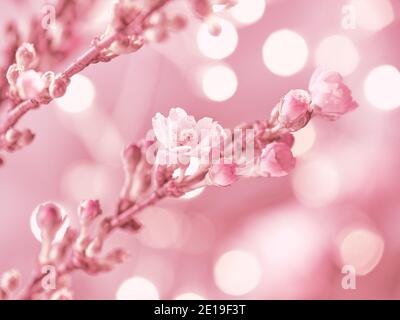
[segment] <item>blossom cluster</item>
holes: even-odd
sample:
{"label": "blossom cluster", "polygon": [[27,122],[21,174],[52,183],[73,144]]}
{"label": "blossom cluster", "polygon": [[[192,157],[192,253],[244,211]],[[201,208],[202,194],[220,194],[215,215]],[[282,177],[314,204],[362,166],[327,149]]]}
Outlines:
{"label": "blossom cluster", "polygon": [[[203,118],[198,121],[181,108],[172,108],[167,116],[157,113],[153,119],[153,138],[143,140],[137,144],[128,145],[122,153],[125,180],[114,214],[103,216],[99,200],[88,200],[81,203],[78,209],[79,227],[68,226],[61,236],[61,240],[57,239],[63,225],[67,223],[59,206],[51,203],[44,203],[36,209],[37,224],[41,231],[42,248],[38,258],[39,267],[33,279],[23,292],[21,298],[28,299],[71,299],[73,295],[70,285],[70,276],[73,271],[80,270],[93,274],[110,271],[118,264],[124,261],[128,254],[123,248],[117,248],[105,254],[102,253],[105,242],[114,230],[120,229],[135,233],[143,226],[134,218],[137,213],[166,197],[180,197],[186,193],[203,186],[213,186],[226,187],[243,177],[283,177],[295,166],[295,159],[291,151],[294,141],[292,133],[306,126],[313,116],[334,120],[353,109],[357,106],[342,78],[337,72],[326,70],[317,70],[312,77],[309,86],[309,91],[297,89],[289,91],[274,108],[269,119],[256,121],[238,126],[235,131],[251,133],[240,137],[239,149],[243,151],[239,157],[232,157],[230,151],[234,149],[235,142],[232,134],[211,118]],[[19,275],[15,270],[4,274],[0,290],[0,298],[9,298],[19,284]],[[47,287],[42,283],[48,276],[53,282],[53,286]],[[193,161],[197,163],[197,168],[188,170]],[[154,162],[148,161],[150,154],[155,158]],[[42,272],[43,267],[47,268],[46,274]],[[199,161],[208,158],[209,162]],[[214,153],[219,157],[211,157]]]}
{"label": "blossom cluster", "polygon": [[[232,134],[211,118],[203,118],[197,121],[183,110],[179,108],[172,109],[167,117],[158,113],[153,119],[153,129],[157,142],[157,150],[155,160],[157,165],[179,169],[184,173],[194,159],[200,165],[198,171],[209,169],[208,177],[211,184],[222,185],[229,185],[242,176],[280,177],[285,175],[295,166],[295,160],[291,152],[294,141],[292,132],[297,131],[307,125],[313,115],[332,120],[338,119],[342,115],[354,109],[357,105],[353,100],[349,89],[344,83],[340,74],[329,70],[318,69],[312,77],[309,86],[309,91],[298,89],[289,91],[282,99],[273,110],[271,117],[268,121],[259,121],[253,124],[236,128]],[[149,150],[148,159],[153,155],[154,150]]]}
{"label": "blossom cluster", "polygon": [[[40,233],[42,245],[32,279],[20,294],[16,294],[21,276],[17,271],[11,270],[0,276],[0,299],[20,298],[25,299],[72,299],[71,274],[78,269],[92,275],[109,271],[125,260],[128,254],[122,247],[104,253],[104,245],[112,233],[118,229],[135,233],[143,227],[134,217],[144,209],[167,197],[179,197],[200,187],[209,186],[227,187],[241,178],[254,177],[281,177],[287,175],[294,167],[296,162],[291,150],[294,143],[293,133],[306,126],[313,117],[336,120],[346,113],[355,109],[357,105],[339,73],[319,68],[312,76],[307,90],[298,89],[289,91],[273,109],[269,118],[239,125],[231,131],[209,117],[197,120],[181,108],[172,108],[167,116],[157,112],[152,121],[153,133],[140,142],[128,145],[122,153],[123,169],[126,177],[113,213],[104,214],[99,200],[93,199],[83,201],[77,209],[78,225],[70,225],[66,216],[74,213],[65,213],[61,207],[54,203],[44,203],[38,206],[34,212]],[[58,74],[41,70],[43,50],[39,50],[30,42],[21,42],[13,54],[13,61],[7,72],[8,96],[13,102],[0,125],[0,150],[15,151],[29,144],[35,135],[29,130],[19,130],[14,127],[26,113],[64,95],[72,77],[90,65],[101,62],[108,62],[121,55],[138,51],[145,43],[165,41],[171,33],[183,29],[187,23],[185,16],[165,11],[165,6],[174,0],[120,0],[114,5],[113,17],[104,33],[94,39],[91,47],[66,69]],[[234,6],[235,0],[189,0],[193,11],[198,17],[209,24],[210,33],[219,34],[219,26],[211,19],[214,5]]]}

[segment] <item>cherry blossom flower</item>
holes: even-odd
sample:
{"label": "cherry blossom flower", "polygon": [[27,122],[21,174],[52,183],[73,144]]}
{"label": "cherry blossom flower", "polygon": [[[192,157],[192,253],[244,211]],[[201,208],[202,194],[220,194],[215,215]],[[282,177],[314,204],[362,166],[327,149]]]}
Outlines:
{"label": "cherry blossom flower", "polygon": [[221,186],[223,187],[228,186],[232,184],[237,181],[239,177],[238,176],[236,172],[237,166],[236,164],[231,164],[217,163],[212,165],[208,173],[209,178],[212,184],[216,186]]}
{"label": "cherry blossom flower", "polygon": [[188,115],[182,108],[172,108],[169,113],[168,118],[158,112],[153,119],[153,129],[159,145],[156,162],[163,165],[177,164],[184,165],[189,165],[191,157],[196,157],[204,161],[209,161],[209,156],[213,148],[218,147],[221,141],[225,136],[224,130],[217,122],[210,118],[206,117],[196,121],[194,117]]}
{"label": "cherry blossom flower", "polygon": [[285,143],[277,142],[269,144],[263,149],[259,164],[259,173],[261,176],[272,177],[279,177],[286,176],[290,170],[294,168],[296,162],[294,157],[289,146]]}
{"label": "cherry blossom flower", "polygon": [[296,131],[302,128],[307,124],[311,117],[311,110],[310,108],[311,98],[308,92],[300,89],[295,89],[297,90],[292,90],[287,93],[282,100],[279,106],[279,122],[283,127],[288,128],[292,131]]}
{"label": "cherry blossom flower", "polygon": [[357,108],[358,104],[353,100],[350,89],[344,84],[342,76],[338,72],[322,69],[320,68],[315,71],[311,78],[309,85],[309,89],[311,94],[313,110],[315,114],[331,120],[336,120],[342,115]]}

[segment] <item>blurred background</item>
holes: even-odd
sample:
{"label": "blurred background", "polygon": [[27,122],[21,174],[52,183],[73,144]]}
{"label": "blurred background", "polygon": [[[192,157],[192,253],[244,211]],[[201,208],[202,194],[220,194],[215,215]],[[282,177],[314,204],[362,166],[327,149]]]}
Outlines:
{"label": "blurred background", "polygon": [[[334,123],[316,119],[296,135],[295,153],[298,158],[297,168],[288,177],[277,179],[246,179],[228,188],[211,188],[196,191],[180,199],[168,200],[138,216],[145,226],[137,236],[121,233],[114,235],[108,245],[128,247],[133,257],[109,274],[93,277],[76,272],[73,287],[77,299],[199,298],[210,299],[373,299],[400,299],[400,169],[400,72],[400,0],[240,0],[237,6],[219,17],[223,32],[217,37],[211,36],[204,25],[192,18],[186,31],[173,35],[166,43],[147,46],[136,53],[118,58],[110,63],[93,66],[74,78],[66,97],[26,116],[19,127],[30,127],[38,136],[32,145],[8,157],[6,165],[0,171],[0,272],[17,267],[28,280],[40,248],[32,212],[42,202],[55,201],[73,216],[80,201],[89,198],[100,198],[106,213],[112,209],[123,181],[119,155],[124,145],[139,140],[151,126],[151,118],[157,112],[165,113],[172,107],[180,106],[197,117],[210,116],[228,128],[246,120],[265,119],[277,101],[290,89],[307,88],[309,79],[316,66],[324,65],[342,73],[361,107]],[[13,18],[22,26],[34,15],[40,15],[44,1],[7,1],[0,3],[0,27]],[[85,49],[93,36],[103,31],[111,14],[111,1],[101,0],[82,27],[82,35],[88,36],[73,56]],[[344,265],[352,265],[357,273],[355,289],[344,289],[341,282],[347,274]],[[186,10],[184,2],[173,10]]]}

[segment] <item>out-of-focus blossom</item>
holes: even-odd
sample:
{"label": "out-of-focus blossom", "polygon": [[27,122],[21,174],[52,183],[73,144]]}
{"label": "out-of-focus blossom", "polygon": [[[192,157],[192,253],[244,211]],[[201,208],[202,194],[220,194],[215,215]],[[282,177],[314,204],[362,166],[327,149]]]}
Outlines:
{"label": "out-of-focus blossom", "polygon": [[66,92],[68,86],[70,82],[70,80],[66,78],[60,76],[56,76],[51,82],[49,89],[50,96],[53,98],[58,98],[63,96]]}
{"label": "out-of-focus blossom", "polygon": [[196,157],[200,159],[208,159],[211,151],[214,146],[219,146],[219,143],[224,136],[224,132],[222,127],[217,122],[210,118],[206,117],[196,121],[194,117],[188,115],[182,108],[172,108],[169,113],[168,118],[158,112],[153,119],[153,129],[159,144],[159,149],[157,153],[157,163],[165,165],[170,164],[181,164],[188,165],[190,162],[190,157]]}
{"label": "out-of-focus blossom", "polygon": [[300,89],[295,89],[297,90],[292,90],[287,93],[282,100],[279,106],[279,121],[282,126],[288,128],[292,131],[296,131],[304,127],[309,121],[311,116],[311,112],[310,108],[311,98],[308,92]]}
{"label": "out-of-focus blossom", "polygon": [[212,165],[208,173],[210,180],[213,185],[220,186],[228,186],[232,184],[238,180],[238,177],[236,171],[236,164],[229,164],[217,163]]}
{"label": "out-of-focus blossom", "polygon": [[19,96],[23,99],[31,99],[37,96],[41,92],[45,89],[45,84],[39,73],[33,70],[27,70],[29,71],[22,72],[19,76],[17,80],[16,85]]}
{"label": "out-of-focus blossom", "polygon": [[309,89],[311,93],[312,105],[314,113],[315,114],[331,120],[336,120],[342,115],[353,110],[359,105],[353,100],[350,89],[344,84],[342,76],[338,72],[321,69],[316,70],[310,80]]}
{"label": "out-of-focus blossom", "polygon": [[17,49],[16,54],[16,62],[19,67],[25,70],[32,69],[33,66],[36,60],[36,52],[33,45],[30,43],[24,43]]}
{"label": "out-of-focus blossom", "polygon": [[100,202],[97,200],[86,200],[81,203],[79,209],[79,217],[81,221],[82,224],[87,225],[89,224],[97,218],[102,212],[102,210],[100,206]]}
{"label": "out-of-focus blossom", "polygon": [[19,76],[21,72],[20,66],[19,68],[17,64],[13,64],[8,68],[6,76],[8,82],[11,86],[15,86],[17,82]]}
{"label": "out-of-focus blossom", "polygon": [[129,144],[124,150],[122,156],[125,170],[130,173],[134,173],[142,157],[142,152],[139,146],[135,144]]}
{"label": "out-of-focus blossom", "polygon": [[66,288],[60,288],[62,289],[58,290],[55,292],[50,296],[50,300],[72,300],[73,298],[73,294],[71,290]]}
{"label": "out-of-focus blossom", "polygon": [[290,147],[288,148],[292,148],[295,142],[295,138],[294,138],[293,134],[289,133],[284,133],[286,134],[282,134],[279,140],[279,142],[281,142],[286,144]]}
{"label": "out-of-focus blossom", "polygon": [[11,292],[15,290],[19,287],[21,280],[21,275],[18,271],[13,269],[7,272],[2,275],[0,283],[0,287],[7,292]]}
{"label": "out-of-focus blossom", "polygon": [[276,142],[269,144],[263,149],[259,165],[259,174],[263,176],[270,177],[279,177],[287,175],[289,171],[293,169],[295,165],[295,158],[294,158],[290,148],[286,143]]}

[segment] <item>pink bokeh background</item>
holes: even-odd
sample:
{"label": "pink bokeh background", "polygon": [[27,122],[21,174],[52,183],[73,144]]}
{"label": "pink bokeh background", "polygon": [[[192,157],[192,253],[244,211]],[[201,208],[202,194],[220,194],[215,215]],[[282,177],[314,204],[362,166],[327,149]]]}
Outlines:
{"label": "pink bokeh background", "polygon": [[[339,0],[266,0],[265,13],[253,24],[241,25],[229,14],[223,17],[237,29],[238,43],[233,53],[223,59],[210,59],[199,50],[196,35],[201,24],[193,19],[187,29],[164,43],[146,47],[135,54],[123,56],[110,63],[94,65],[81,73],[91,81],[78,84],[74,90],[72,108],[87,98],[90,106],[82,112],[72,113],[55,103],[29,114],[20,125],[34,129],[38,139],[30,146],[8,157],[6,166],[0,170],[0,272],[12,268],[19,268],[27,282],[41,244],[34,238],[29,221],[35,206],[46,201],[58,201],[73,216],[80,201],[89,198],[99,198],[106,212],[112,209],[123,179],[119,156],[124,145],[140,139],[150,128],[152,116],[157,112],[165,113],[173,106],[182,107],[197,117],[211,116],[227,128],[242,122],[267,117],[276,102],[290,89],[307,87],[309,77],[318,64],[325,63],[346,73],[345,79],[360,107],[336,122],[313,120],[311,129],[299,133],[297,142],[298,166],[288,177],[277,179],[246,179],[228,188],[209,188],[193,198],[168,200],[139,215],[146,227],[137,236],[121,233],[114,235],[109,245],[128,247],[133,255],[127,262],[110,273],[94,277],[78,273],[73,276],[76,299],[114,299],[123,281],[135,277],[149,281],[142,290],[170,300],[184,293],[194,293],[208,299],[231,299],[322,298],[327,299],[400,298],[399,256],[400,248],[399,158],[400,136],[399,126],[400,2],[380,0],[349,1]],[[291,30],[305,39],[308,55],[298,72],[285,76],[276,75],[263,62],[263,45],[272,33],[282,29]],[[233,70],[237,78],[237,89],[231,98],[221,102],[213,101],[203,93],[202,72],[211,66],[223,64]],[[10,17],[22,24],[33,14],[40,14],[42,3],[38,1],[2,1],[0,13],[1,28]],[[93,13],[93,21],[81,26],[88,40],[76,49],[74,56],[86,48],[91,38],[106,26],[110,2],[103,0],[104,7]],[[342,289],[342,265],[354,265],[357,271],[356,290]],[[321,42],[334,35],[340,35],[338,42],[328,42],[321,49]],[[289,61],[295,62],[301,52],[288,51]],[[90,82],[95,90],[93,100],[90,96]],[[348,27],[346,18],[356,24]],[[134,297],[138,288],[130,288]]]}

